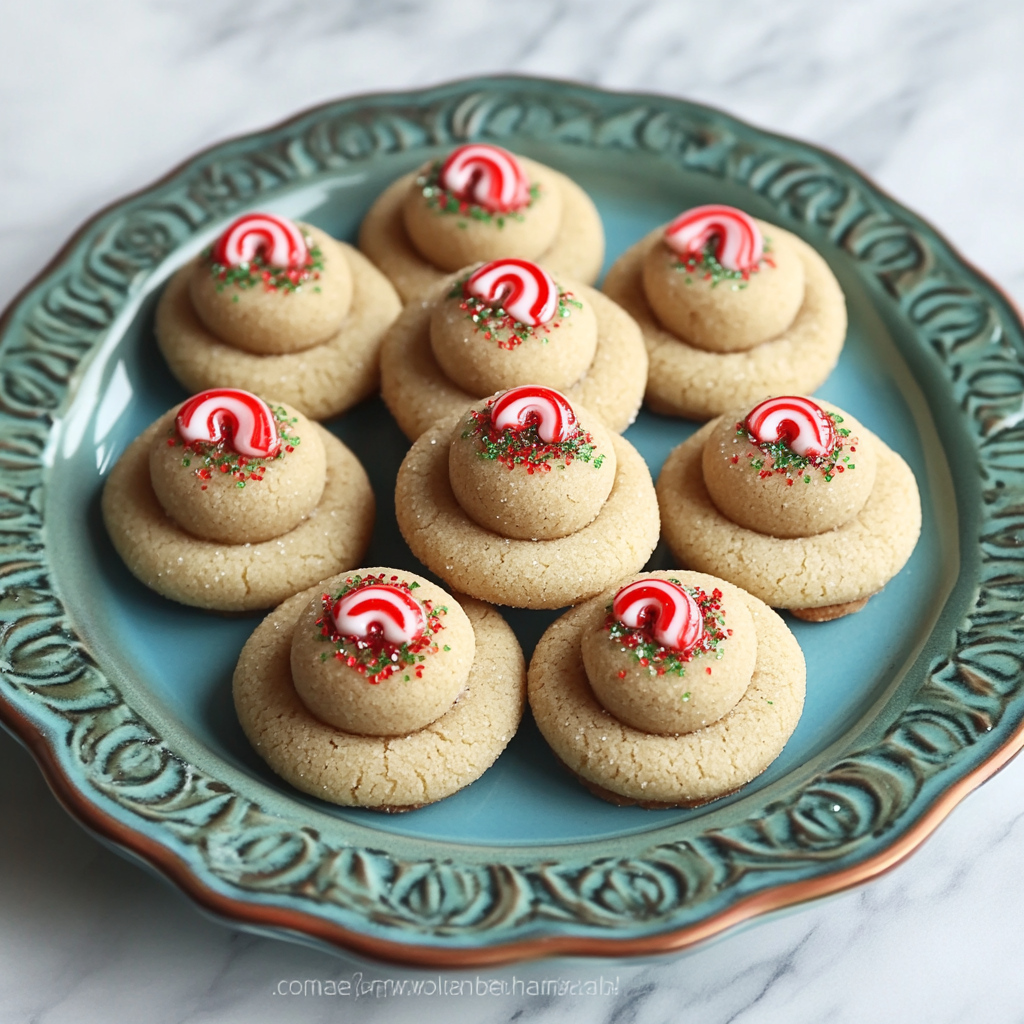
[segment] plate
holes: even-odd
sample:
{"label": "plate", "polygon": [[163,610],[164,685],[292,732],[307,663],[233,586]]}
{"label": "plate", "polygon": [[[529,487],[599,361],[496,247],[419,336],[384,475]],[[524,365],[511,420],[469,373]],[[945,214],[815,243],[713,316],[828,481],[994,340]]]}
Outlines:
{"label": "plate", "polygon": [[[175,882],[206,910],[237,925],[398,962],[455,967],[555,954],[616,956],[677,950],[758,914],[864,881],[908,855],[966,793],[1008,760],[1024,743],[1022,678],[1024,387],[1021,325],[1008,301],[933,230],[836,157],[681,100],[614,93],[538,79],[486,78],[416,92],[345,99],[209,150],[91,220],[4,315],[0,343],[1,718],[32,751],[61,801],[96,835]],[[701,809],[652,811],[604,805],[560,770],[529,718],[500,761],[473,786],[440,804],[397,817],[335,808],[293,791],[267,771],[243,738],[231,706],[229,680],[238,652],[260,616],[229,618],[186,609],[152,594],[127,573],[105,536],[99,512],[100,481],[133,436],[183,395],[155,349],[152,311],[166,279],[242,210],[256,207],[306,219],[349,241],[373,198],[397,175],[469,138],[491,140],[566,171],[594,197],[606,225],[609,263],[633,241],[689,204],[729,202],[799,234],[826,256],[846,292],[851,324],[843,359],[820,393],[850,411],[908,459],[922,488],[925,528],[909,566],[858,615],[820,626],[791,621],[808,659],[808,699],[802,721],[777,763],[739,793]],[[406,442],[376,399],[329,425],[367,465],[381,508],[368,563],[416,566],[398,534],[390,496]],[[694,424],[644,413],[627,433],[656,473],[669,450],[694,431]],[[553,613],[509,612],[528,655]],[[652,564],[671,564],[661,548]]]}

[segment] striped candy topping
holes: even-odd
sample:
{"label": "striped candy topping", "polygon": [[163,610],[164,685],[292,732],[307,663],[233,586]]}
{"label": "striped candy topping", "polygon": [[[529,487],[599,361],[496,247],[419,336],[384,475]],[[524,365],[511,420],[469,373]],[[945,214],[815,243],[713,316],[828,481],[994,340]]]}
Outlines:
{"label": "striped candy topping", "polygon": [[694,598],[680,586],[667,580],[655,579],[642,579],[620,588],[613,601],[612,613],[619,622],[628,627],[648,630],[655,641],[665,648],[685,654],[694,649],[700,641],[704,631],[703,617]]}
{"label": "striped candy topping", "polygon": [[545,270],[533,262],[516,258],[494,260],[480,267],[469,277],[464,286],[464,293],[491,306],[500,306],[517,321],[529,326],[540,326],[552,321],[558,308],[559,293],[556,283]]}
{"label": "striped candy topping", "polygon": [[368,637],[374,628],[381,633],[386,641],[398,645],[410,643],[426,629],[427,618],[424,606],[404,589],[390,584],[380,583],[351,590],[333,604],[331,614],[336,631],[343,636]]}
{"label": "striped candy topping", "polygon": [[300,269],[305,267],[309,259],[309,248],[299,227],[287,219],[264,213],[251,213],[238,218],[220,237],[213,250],[213,259],[222,266],[237,266],[250,263],[259,253],[267,265],[288,269]]}
{"label": "striped candy topping", "polygon": [[545,443],[558,443],[569,440],[578,430],[576,415],[569,401],[558,391],[538,385],[525,385],[507,390],[496,399],[491,407],[491,421],[495,430],[502,431],[509,428],[520,430],[532,425],[536,426],[538,438]]}
{"label": "striped candy topping", "polygon": [[781,396],[768,399],[753,408],[746,418],[745,425],[749,433],[755,437],[758,443],[769,443],[784,441],[790,449],[798,455],[810,458],[824,457],[834,450],[838,439],[832,420],[817,404],[810,400],[799,396]]}
{"label": "striped candy topping", "polygon": [[514,211],[529,203],[529,185],[525,171],[515,156],[501,147],[485,144],[468,144],[457,148],[447,158],[441,168],[439,176],[439,185],[460,200],[478,205],[494,213]]}
{"label": "striped candy topping", "polygon": [[251,393],[237,389],[222,388],[208,390],[194,396],[183,404],[176,417],[176,427],[180,437],[187,443],[195,442],[222,443],[239,454],[255,458],[268,458],[276,455],[281,447],[276,421],[269,406],[261,399]]}
{"label": "striped candy topping", "polygon": [[741,210],[726,205],[704,205],[687,210],[669,224],[664,234],[668,245],[685,260],[700,257],[713,239],[715,257],[725,269],[733,271],[748,271],[757,267],[763,254],[763,238],[754,220]]}

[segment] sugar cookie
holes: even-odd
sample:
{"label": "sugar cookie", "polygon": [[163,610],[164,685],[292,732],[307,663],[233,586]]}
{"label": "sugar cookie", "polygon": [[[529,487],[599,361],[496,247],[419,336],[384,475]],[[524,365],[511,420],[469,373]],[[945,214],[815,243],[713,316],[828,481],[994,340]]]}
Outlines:
{"label": "sugar cookie", "polygon": [[[640,333],[629,315],[600,293],[580,284],[558,279],[541,266],[520,260],[500,260],[447,277],[426,300],[408,306],[386,335],[382,349],[382,397],[406,435],[413,440],[438,419],[464,411],[470,404],[502,389],[522,384],[540,384],[558,389],[599,416],[610,429],[622,432],[637,416],[647,379],[647,356]],[[523,296],[529,294],[539,309],[533,323],[522,321],[519,315],[532,319]],[[473,282],[481,279],[494,285],[489,299]]]}
{"label": "sugar cookie", "polygon": [[917,542],[921,525],[921,506],[916,481],[908,465],[881,440],[837,407],[798,396],[783,396],[712,421],[668,455],[657,484],[665,539],[682,565],[721,576],[768,603],[813,621],[825,621],[856,611],[903,567]]}
{"label": "sugar cookie", "polygon": [[[484,600],[520,607],[556,608],[582,600],[642,567],[658,542],[659,521],[647,464],[629,443],[607,430],[585,408],[548,389],[522,387],[478,404],[466,412],[436,423],[417,440],[400,466],[396,488],[396,510],[400,530],[415,556],[454,587]],[[500,489],[473,502],[470,498],[493,485]],[[473,513],[460,505],[453,482],[456,487]],[[503,401],[510,419],[500,417]],[[480,463],[478,473],[472,470],[472,459]]]}
{"label": "sugar cookie", "polygon": [[559,759],[596,795],[616,804],[639,804],[645,807],[696,806],[732,792],[758,775],[778,756],[797,725],[803,707],[806,673],[802,651],[781,619],[758,599],[719,579],[699,573],[679,570],[641,574],[568,612],[549,627],[536,648],[528,672],[529,700],[537,725]]}
{"label": "sugar cookie", "polygon": [[268,608],[323,576],[357,564],[369,542],[374,520],[374,498],[367,475],[354,455],[338,439],[285,404],[267,403],[248,393],[228,388],[203,393],[162,416],[131,444],[111,471],[103,490],[101,511],[114,546],[134,575],[160,594],[185,604],[228,612]]}
{"label": "sugar cookie", "polygon": [[604,237],[600,217],[586,193],[568,177],[550,168],[495,146],[474,143],[456,148],[445,160],[430,161],[418,170],[398,179],[381,194],[364,218],[359,237],[359,248],[387,275],[406,304],[427,295],[451,272],[468,264],[505,257],[517,257],[541,262],[557,276],[593,283],[603,263]]}
{"label": "sugar cookie", "polygon": [[837,361],[845,339],[847,319],[843,292],[824,259],[796,235],[728,207],[702,207],[686,213],[671,224],[658,228],[625,252],[609,271],[602,290],[628,311],[640,327],[651,360],[645,401],[656,412],[705,420],[772,394],[811,392],[827,378]]}
{"label": "sugar cookie", "polygon": [[[525,701],[525,664],[515,634],[495,610],[480,602],[446,594],[419,577],[399,569],[370,568],[333,578],[285,601],[263,621],[243,648],[233,678],[234,701],[242,728],[258,753],[278,775],[302,791],[339,805],[391,812],[410,810],[449,796],[479,778],[497,758],[517,730]],[[359,608],[359,587],[390,585],[421,601],[434,625],[387,642],[383,626],[402,624],[406,613],[390,618]],[[368,622],[361,635],[338,634],[333,608],[346,597],[355,598],[352,618]],[[355,721],[376,724],[376,735],[345,730],[320,717],[340,707],[356,708]],[[348,675],[326,676],[300,694],[292,668],[298,662],[312,672],[321,667],[345,669]],[[446,657],[445,647],[460,648],[454,664],[427,686],[430,663]],[[424,725],[401,732],[403,722],[428,720]],[[397,667],[385,676],[379,663]],[[399,593],[397,603],[404,608],[406,601]],[[342,618],[343,629],[355,628]]]}
{"label": "sugar cookie", "polygon": [[[226,266],[217,260],[229,258],[222,250],[233,232],[229,229],[210,253],[201,255],[177,272],[167,286],[156,311],[157,342],[174,375],[189,390],[232,387],[275,396],[314,419],[333,417],[371,394],[378,386],[380,342],[402,306],[389,281],[359,252],[314,227],[271,218],[290,227],[307,246],[306,262],[298,268],[268,266],[259,247],[239,266]],[[269,215],[252,215],[261,224]]]}

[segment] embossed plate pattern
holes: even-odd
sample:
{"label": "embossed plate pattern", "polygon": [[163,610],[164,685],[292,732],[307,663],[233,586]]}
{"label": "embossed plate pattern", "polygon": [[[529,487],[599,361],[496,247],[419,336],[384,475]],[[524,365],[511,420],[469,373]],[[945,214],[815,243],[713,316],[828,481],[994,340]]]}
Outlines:
{"label": "embossed plate pattern", "polygon": [[[956,802],[1020,749],[1024,701],[1021,691],[1024,396],[1021,324],[1007,301],[927,226],[835,157],[680,100],[617,94],[542,80],[504,78],[457,83],[421,92],[344,100],[199,155],[153,186],[94,217],[7,312],[0,326],[0,719],[31,748],[60,800],[95,833],[171,878],[211,912],[246,926],[409,963],[456,966],[555,953],[621,955],[678,949],[750,916],[868,879],[912,851]],[[738,796],[692,813],[607,808],[558,774],[529,723],[491,772],[453,800],[397,819],[337,811],[293,793],[266,773],[238,735],[226,694],[231,665],[256,619],[227,620],[171,606],[134,583],[113,555],[96,514],[100,479],[132,436],[182,395],[152,348],[152,308],[162,282],[238,211],[258,205],[310,219],[347,238],[383,185],[430,155],[466,138],[493,139],[573,173],[596,198],[608,229],[610,257],[688,201],[729,200],[800,233],[830,260],[848,294],[852,333],[840,367],[823,389],[907,455],[923,487],[926,531],[909,568],[858,616],[822,627],[794,624],[811,668],[807,712],[779,763]],[[331,426],[370,464],[382,512],[370,560],[407,560],[387,505],[402,443],[379,403],[370,403]],[[693,426],[644,414],[629,433],[655,470]],[[542,615],[510,615],[528,647],[546,621]]]}

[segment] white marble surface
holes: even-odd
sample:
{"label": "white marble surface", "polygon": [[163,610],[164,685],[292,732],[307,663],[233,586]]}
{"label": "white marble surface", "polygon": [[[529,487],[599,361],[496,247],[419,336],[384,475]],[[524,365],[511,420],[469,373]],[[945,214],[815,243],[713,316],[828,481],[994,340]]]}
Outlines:
{"label": "white marble surface", "polygon": [[[100,206],[146,184],[201,146],[272,122],[308,105],[349,93],[429,84],[450,77],[502,70],[574,78],[609,87],[663,92],[713,103],[762,126],[831,146],[929,219],[1018,299],[1024,299],[1024,192],[1021,188],[1024,8],[1011,0],[785,0],[599,2],[358,0],[206,0],[96,0],[89,4],[1,1],[0,36],[0,307],[35,274],[80,221]],[[733,933],[699,950],[645,965],[570,962],[481,973],[486,978],[618,979],[616,993],[605,997],[372,995],[357,999],[275,996],[276,984],[294,979],[407,979],[416,975],[233,932],[203,918],[184,898],[94,842],[54,802],[32,761],[6,734],[0,734],[0,1018],[9,1023],[406,1020],[712,1022],[1017,1021],[1024,1003],[1024,975],[1019,966],[1024,929],[1024,760],[1015,763],[969,798],[911,860],[870,885]]]}

